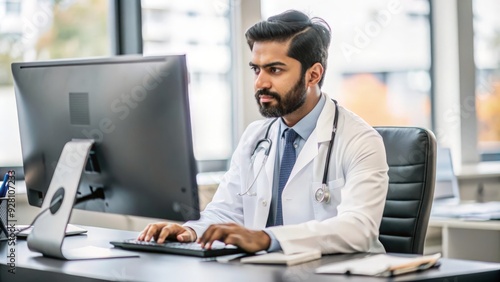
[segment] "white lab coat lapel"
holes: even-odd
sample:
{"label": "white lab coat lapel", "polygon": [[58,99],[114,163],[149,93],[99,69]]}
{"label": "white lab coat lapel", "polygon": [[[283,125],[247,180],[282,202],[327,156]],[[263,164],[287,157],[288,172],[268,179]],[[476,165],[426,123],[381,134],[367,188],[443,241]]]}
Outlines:
{"label": "white lab coat lapel", "polygon": [[[331,138],[331,134],[333,126],[333,121],[335,113],[335,106],[332,100],[327,97],[324,97],[327,99],[323,109],[318,119],[317,124],[315,128],[306,142],[299,155],[290,175],[287,185],[296,176],[298,172],[302,169],[315,158],[318,154],[318,149],[319,145],[323,142],[329,141]],[[319,169],[315,169],[315,180]],[[316,158],[316,160],[320,159],[323,159],[322,163],[324,163],[324,157],[322,158]],[[315,168],[319,168],[319,166],[315,165]]]}
{"label": "white lab coat lapel", "polygon": [[309,138],[306,141],[294,165],[292,170],[288,181],[290,182],[297,174],[300,170],[304,168],[310,161],[316,157],[318,153],[318,149],[317,144],[318,143],[316,134],[313,133],[317,130],[315,129],[311,134]]}
{"label": "white lab coat lapel", "polygon": [[[264,229],[266,223],[269,211],[269,203],[271,202],[272,194],[272,189],[274,169],[274,164],[276,156],[276,146],[277,126],[278,122],[274,122],[270,129],[268,138],[271,140],[272,144],[269,155],[264,167],[255,182],[254,187],[249,191],[257,191],[257,197],[244,196],[246,197],[243,202],[243,208],[245,211],[245,226],[254,229]],[[258,154],[253,167],[252,175],[248,179],[246,186],[247,188],[251,183],[252,179],[257,175],[262,163],[264,155],[263,150]],[[266,124],[263,129],[254,136],[254,140],[249,141],[249,150],[254,148],[255,144],[264,137],[269,124]]]}

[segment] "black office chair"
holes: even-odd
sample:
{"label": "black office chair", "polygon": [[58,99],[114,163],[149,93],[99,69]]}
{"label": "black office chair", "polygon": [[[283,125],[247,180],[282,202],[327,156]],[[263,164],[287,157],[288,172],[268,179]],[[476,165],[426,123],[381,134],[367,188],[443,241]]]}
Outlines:
{"label": "black office chair", "polygon": [[398,253],[422,254],[430,215],[433,198],[435,179],[436,153],[436,141],[433,133],[425,129],[413,127],[375,127],[383,139],[386,151],[389,168],[389,187],[381,224],[379,238],[387,252]]}

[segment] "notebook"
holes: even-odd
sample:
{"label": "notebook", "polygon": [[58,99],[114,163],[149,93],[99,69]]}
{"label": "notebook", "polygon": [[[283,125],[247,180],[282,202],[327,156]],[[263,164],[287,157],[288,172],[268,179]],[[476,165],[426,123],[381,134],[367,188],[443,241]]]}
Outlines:
{"label": "notebook", "polygon": [[387,277],[399,275],[412,272],[422,271],[439,265],[438,261],[441,257],[440,253],[434,255],[409,257],[385,254],[380,254],[329,264],[322,266],[316,269],[316,273],[325,274],[341,274],[354,275],[377,276]]}

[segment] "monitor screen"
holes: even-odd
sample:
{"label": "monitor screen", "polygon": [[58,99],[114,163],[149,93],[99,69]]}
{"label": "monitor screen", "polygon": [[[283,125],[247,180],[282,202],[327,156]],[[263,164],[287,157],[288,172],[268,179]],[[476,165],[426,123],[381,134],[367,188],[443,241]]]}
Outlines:
{"label": "monitor screen", "polygon": [[434,200],[442,200],[446,199],[459,201],[460,197],[459,194],[459,190],[457,178],[454,172],[450,148],[438,147],[437,151],[436,166],[436,182],[434,194]]}
{"label": "monitor screen", "polygon": [[78,189],[78,198],[91,195],[98,190],[104,193],[103,199],[91,199],[75,206],[81,209],[183,221],[200,218],[196,177],[196,165],[193,152],[188,95],[188,74],[184,54],[159,57],[128,56],[98,59],[48,61],[50,62],[14,63],[12,67],[15,86],[24,170],[29,203],[35,206],[41,206],[63,148],[68,141],[79,139],[91,139],[95,142]]}

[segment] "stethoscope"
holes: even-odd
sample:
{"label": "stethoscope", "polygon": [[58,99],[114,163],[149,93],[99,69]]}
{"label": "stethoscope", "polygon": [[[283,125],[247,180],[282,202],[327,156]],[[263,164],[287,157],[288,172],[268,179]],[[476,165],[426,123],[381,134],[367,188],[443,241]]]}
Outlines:
{"label": "stethoscope", "polygon": [[[327,185],[329,166],[332,149],[334,145],[334,141],[337,129],[338,117],[338,106],[336,100],[332,99],[335,105],[335,114],[333,124],[331,140],[330,140],[326,158],[324,172],[321,186],[315,190],[315,200],[319,203],[327,203],[330,201],[331,195]],[[253,180],[246,190],[242,193],[237,193],[238,196],[256,196],[256,193],[250,191],[255,183],[263,168],[268,158],[272,145],[272,141],[269,137],[269,133],[270,129],[275,122],[279,118],[276,118],[269,124],[265,134],[264,138],[257,141],[256,145],[252,152],[251,157],[251,167],[254,165],[255,155],[258,149],[262,147],[265,148],[264,153],[264,157],[261,166]],[[263,146],[267,143],[267,147]]]}

